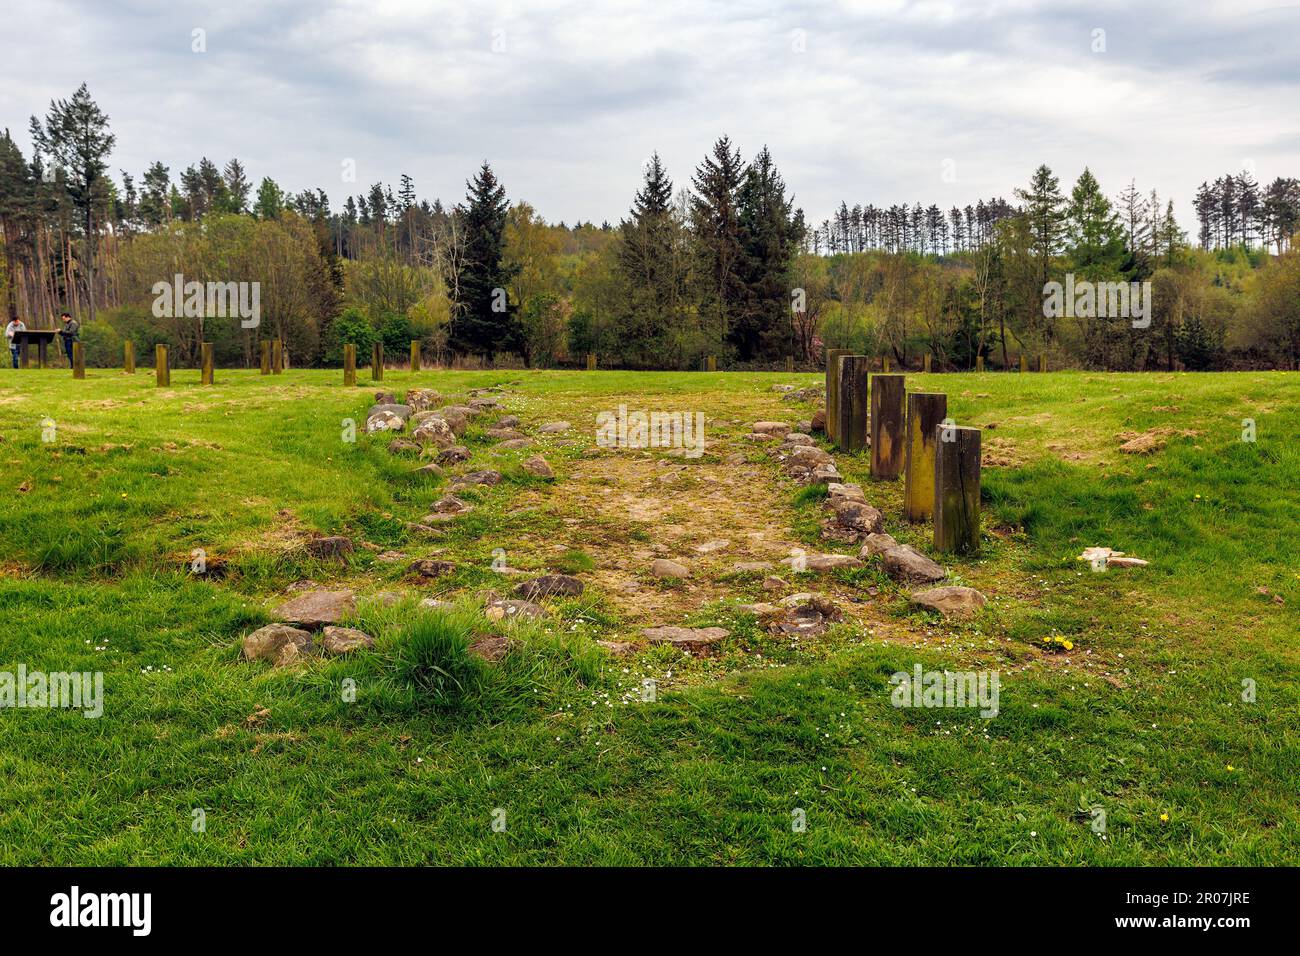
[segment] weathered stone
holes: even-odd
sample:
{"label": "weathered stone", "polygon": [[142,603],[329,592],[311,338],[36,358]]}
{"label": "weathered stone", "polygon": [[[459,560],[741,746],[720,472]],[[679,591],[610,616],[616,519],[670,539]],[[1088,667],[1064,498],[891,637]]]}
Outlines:
{"label": "weathered stone", "polygon": [[448,426],[457,437],[461,436],[468,427],[470,416],[458,407],[454,406],[450,406],[439,409],[417,413],[411,421],[418,423],[432,417],[440,418],[446,422]]}
{"label": "weathered stone", "polygon": [[875,508],[861,501],[841,497],[828,499],[828,505],[835,513],[837,523],[843,527],[857,532],[870,533],[879,532],[883,526],[883,515]]}
{"label": "weathered stone", "polygon": [[598,640],[597,645],[610,652],[613,656],[620,657],[630,656],[638,650],[638,645],[633,642],[626,642]]}
{"label": "weathered stone", "polygon": [[818,409],[813,415],[810,421],[810,430],[815,431],[820,431],[825,432],[826,418],[826,411],[823,409]]}
{"label": "weathered stone", "polygon": [[406,420],[412,415],[413,411],[412,407],[406,404],[386,403],[379,403],[372,406],[367,413],[367,418],[372,417],[381,412],[387,412]]}
{"label": "weathered stone", "polygon": [[520,424],[520,420],[518,416],[512,415],[507,415],[499,419],[496,423],[496,427],[509,428],[517,428]]}
{"label": "weathered stone", "polygon": [[[272,662],[276,666],[285,666],[300,657],[312,644],[311,635],[308,631],[278,623],[268,625],[258,629],[245,636],[242,643],[242,653],[247,660],[264,660]],[[285,647],[294,647],[293,651],[286,654]]]}
{"label": "weathered stone", "polygon": [[653,576],[663,579],[680,579],[690,577],[690,570],[678,562],[661,558],[653,561],[650,569]]}
{"label": "weathered stone", "polygon": [[709,541],[694,547],[695,551],[702,554],[707,554],[726,549],[730,546],[731,542],[725,539],[718,539]]}
{"label": "weathered stone", "polygon": [[391,441],[388,446],[388,451],[393,454],[416,453],[420,452],[420,447],[418,443],[404,438],[399,438]]}
{"label": "weathered stone", "polygon": [[785,436],[783,444],[792,446],[797,445],[814,445],[814,440],[810,435],[800,432],[791,432]]}
{"label": "weathered stone", "polygon": [[407,554],[399,551],[389,550],[376,555],[375,560],[384,563],[399,563],[410,558]]}
{"label": "weathered stone", "polygon": [[833,464],[833,458],[829,453],[813,445],[803,445],[792,448],[787,460],[791,463],[805,466],[811,468],[824,464]]}
{"label": "weathered stone", "polygon": [[448,610],[454,607],[453,602],[435,598],[425,598],[420,600],[417,606],[422,609],[431,610]]}
{"label": "weathered stone", "polygon": [[317,559],[340,558],[354,550],[354,545],[350,538],[343,536],[325,536],[309,540],[306,544],[306,550],[309,555]]}
{"label": "weathered stone", "polygon": [[303,592],[278,607],[273,614],[276,620],[299,624],[309,629],[315,629],[325,624],[333,624],[354,614],[356,610],[355,595],[352,590],[332,590],[318,589]]}
{"label": "weathered stone", "polygon": [[581,580],[573,576],[561,574],[548,574],[520,583],[515,589],[515,593],[526,599],[533,600],[542,597],[561,595],[562,596],[575,596],[582,593],[584,586]]}
{"label": "weathered stone", "polygon": [[947,575],[944,569],[934,561],[907,545],[900,545],[882,553],[882,567],[890,577],[900,581],[928,583],[940,581]]}
{"label": "weathered stone", "polygon": [[453,445],[442,450],[438,455],[436,460],[439,465],[446,465],[459,463],[467,461],[472,457],[472,453],[465,446],[459,445]]}
{"label": "weathered stone", "polygon": [[323,629],[320,640],[320,645],[326,652],[337,655],[352,653],[357,650],[373,648],[375,642],[373,637],[359,630],[352,628],[333,626],[328,626]]}
{"label": "weathered stone", "polygon": [[533,455],[523,460],[519,465],[524,471],[533,476],[543,478],[552,478],[556,475],[553,470],[543,457],[537,455]]}
{"label": "weathered stone", "polygon": [[497,441],[513,440],[527,438],[524,434],[516,429],[507,427],[495,427],[485,431],[485,437]]}
{"label": "weathered stone", "polygon": [[552,434],[565,432],[572,427],[568,421],[558,421],[545,424],[538,429],[539,433],[546,434]]}
{"label": "weathered stone", "polygon": [[399,431],[403,429],[405,422],[403,418],[389,411],[381,411],[367,418],[364,430],[368,434],[384,431]]}
{"label": "weathered stone", "polygon": [[859,557],[865,560],[878,554],[884,553],[899,546],[897,541],[891,535],[884,533],[872,533],[867,536],[859,553]]}
{"label": "weathered stone", "polygon": [[441,577],[453,573],[456,569],[455,564],[450,561],[424,558],[412,562],[408,569],[408,573],[430,579]]}
{"label": "weathered stone", "polygon": [[472,510],[472,505],[453,495],[446,495],[432,504],[432,511],[436,513],[458,515]]}
{"label": "weathered stone", "polygon": [[437,464],[431,462],[414,469],[414,474],[426,476],[442,476],[444,473],[443,469]]}
{"label": "weathered stone", "polygon": [[695,652],[707,650],[729,635],[729,631],[721,627],[692,628],[673,626],[662,626],[643,629],[642,633],[650,642],[658,644],[669,644],[687,651]]}
{"label": "weathered stone", "polygon": [[476,485],[494,486],[500,482],[502,477],[499,472],[492,470],[479,470],[466,473],[456,477],[453,483],[453,487],[466,487]]}
{"label": "weathered stone", "polygon": [[519,450],[530,447],[535,443],[530,438],[518,438],[516,439],[508,439],[501,442],[496,446],[499,451],[506,451]]}
{"label": "weathered stone", "polygon": [[497,662],[505,656],[509,648],[509,639],[503,635],[485,634],[477,636],[468,648],[468,652],[488,662]]}
{"label": "weathered stone", "polygon": [[768,575],[763,579],[762,586],[765,591],[774,591],[785,590],[788,586],[787,582],[781,577],[774,575]]}
{"label": "weathered stone", "polygon": [[779,438],[785,438],[792,430],[790,425],[782,422],[766,421],[760,421],[753,424],[751,428],[751,433],[774,435]]}
{"label": "weathered stone", "polygon": [[841,568],[855,568],[862,567],[862,562],[857,558],[847,555],[833,554],[814,554],[783,559],[782,563],[796,567],[801,563],[807,571],[823,572]]}
{"label": "weathered stone", "polygon": [[421,411],[434,408],[441,400],[440,396],[434,391],[430,389],[414,388],[407,391],[405,398],[407,404],[415,411]]}
{"label": "weathered stone", "polygon": [[939,611],[947,616],[970,617],[986,604],[986,597],[979,591],[969,587],[949,586],[926,590],[911,595],[912,603],[927,607]]}
{"label": "weathered stone", "polygon": [[840,482],[842,477],[834,463],[829,463],[816,466],[809,474],[809,483],[816,484]]}
{"label": "weathered stone", "polygon": [[832,502],[839,497],[847,500],[865,502],[865,495],[860,485],[853,483],[830,483],[827,488],[828,497]]}
{"label": "weathered stone", "polygon": [[487,602],[485,606],[485,616],[490,620],[496,621],[505,620],[538,620],[546,617],[549,613],[546,609],[539,605],[526,600],[516,600],[506,599]]}
{"label": "weathered stone", "polygon": [[455,435],[451,428],[443,418],[431,417],[423,420],[410,433],[413,440],[423,445],[430,445],[440,448],[447,448],[455,444]]}

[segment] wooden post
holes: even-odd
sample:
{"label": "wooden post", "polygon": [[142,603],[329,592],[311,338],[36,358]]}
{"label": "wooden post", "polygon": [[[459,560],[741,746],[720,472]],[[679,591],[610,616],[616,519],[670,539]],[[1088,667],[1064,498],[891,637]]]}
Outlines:
{"label": "wooden post", "polygon": [[1038,370],[1041,374],[1047,372],[1047,358],[1045,354],[1040,353],[1038,357]]}
{"label": "wooden post", "polygon": [[825,354],[826,365],[825,382],[825,402],[826,418],[825,429],[827,437],[833,439],[838,422],[838,409],[840,370],[839,358],[852,352],[847,349],[826,349]]}
{"label": "wooden post", "polygon": [[882,357],[882,374],[890,374],[890,358],[886,355]]}
{"label": "wooden post", "polygon": [[201,345],[201,385],[205,385],[209,386],[214,384],[214,368],[213,345],[209,342],[203,342]]}
{"label": "wooden post", "polygon": [[166,387],[170,385],[170,372],[167,346],[163,344],[157,344],[155,351],[156,386],[161,387]]}
{"label": "wooden post", "polygon": [[283,371],[283,344],[281,338],[275,338],[271,343],[271,370],[272,374],[281,374]]}
{"label": "wooden post", "polygon": [[839,395],[837,405],[838,419],[835,432],[835,445],[846,452],[856,452],[866,447],[868,440],[867,431],[868,427],[869,393],[868,382],[871,360],[869,356],[851,355],[839,356],[840,373],[838,381]]}
{"label": "wooden post", "polygon": [[983,355],[976,355],[976,372],[984,373],[985,367],[985,361]]}
{"label": "wooden post", "polygon": [[74,379],[85,379],[84,351],[83,344],[79,341],[72,342],[72,370]]}
{"label": "wooden post", "polygon": [[351,343],[345,343],[343,349],[343,358],[344,386],[355,386],[356,382],[356,345]]}
{"label": "wooden post", "polygon": [[794,355],[787,355],[786,368],[787,373],[794,373]]}
{"label": "wooden post", "polygon": [[272,373],[271,341],[268,339],[262,339],[259,344],[260,350],[260,374],[264,375],[268,375]]}
{"label": "wooden post", "polygon": [[939,425],[936,430],[937,435],[934,480],[934,545],[937,551],[948,553],[973,554],[980,549],[980,430],[975,428]]}
{"label": "wooden post", "polygon": [[31,343],[25,342],[20,345],[20,369],[26,369],[30,367],[30,357]]}
{"label": "wooden post", "polygon": [[904,405],[905,389],[905,376],[901,374],[879,374],[873,377],[871,384],[870,418],[871,438],[871,474],[874,479],[896,479],[903,469],[905,453]]}
{"label": "wooden post", "polygon": [[717,361],[716,356],[710,354],[707,358],[707,365],[706,367],[708,372],[717,372]]}
{"label": "wooden post", "polygon": [[410,344],[410,370],[413,372],[419,371],[421,367],[420,342],[413,340]]}
{"label": "wooden post", "polygon": [[372,380],[378,381],[382,381],[383,377],[383,345],[382,341],[378,341],[373,344],[371,366]]}
{"label": "wooden post", "polygon": [[928,352],[924,355],[923,362],[923,369],[925,373],[930,373],[932,369],[932,354]]}
{"label": "wooden post", "polygon": [[904,517],[910,522],[921,522],[932,516],[935,497],[934,490],[936,429],[947,415],[945,393],[908,393],[907,398],[907,440],[905,455]]}
{"label": "wooden post", "polygon": [[586,369],[589,371],[594,371],[597,367],[597,360],[596,353],[592,352],[588,352],[586,356]]}
{"label": "wooden post", "polygon": [[1026,354],[1022,352],[1019,356],[1019,371],[1022,373],[1028,373],[1028,360]]}
{"label": "wooden post", "polygon": [[131,339],[124,341],[124,373],[129,374],[135,374],[136,370],[136,363],[134,343]]}

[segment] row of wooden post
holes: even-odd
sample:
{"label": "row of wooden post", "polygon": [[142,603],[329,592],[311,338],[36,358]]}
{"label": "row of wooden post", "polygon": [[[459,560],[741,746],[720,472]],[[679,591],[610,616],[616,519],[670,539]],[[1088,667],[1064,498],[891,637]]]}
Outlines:
{"label": "row of wooden post", "polygon": [[980,429],[953,425],[947,416],[947,396],[941,393],[905,392],[905,375],[888,373],[870,374],[872,358],[842,350],[827,350],[825,431],[839,449],[853,453],[870,445],[870,472],[873,478],[887,480],[904,475],[904,517],[912,523],[934,518],[934,547],[941,552],[973,553],[979,550],[980,522]]}

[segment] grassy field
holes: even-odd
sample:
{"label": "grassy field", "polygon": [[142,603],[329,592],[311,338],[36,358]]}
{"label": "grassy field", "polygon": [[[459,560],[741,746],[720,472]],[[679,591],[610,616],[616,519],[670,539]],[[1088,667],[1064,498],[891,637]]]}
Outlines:
{"label": "grassy field", "polygon": [[[497,467],[503,483],[466,494],[476,508],[435,536],[410,531],[448,481],[415,474],[416,459],[388,453],[386,436],[347,436],[347,419],[362,425],[375,387],[343,388],[339,371],[219,372],[216,387],[200,388],[197,371],[176,371],[167,390],[143,373],[2,370],[0,383],[0,670],[103,671],[106,691],[102,718],[55,710],[0,709],[0,864],[1300,864],[1300,562],[1300,376],[1285,373],[1141,375],[1076,373],[909,376],[909,388],[947,392],[953,418],[984,429],[985,545],[979,558],[946,561],[953,582],[979,587],[991,600],[977,618],[959,623],[916,609],[876,567],[786,577],[789,591],[824,590],[847,611],[846,621],[815,642],[774,638],[736,604],[774,598],[757,574],[730,574],[733,562],[778,558],[792,547],[857,552],[819,539],[820,490],[797,487],[747,434],[751,421],[808,419],[814,406],[783,401],[772,384],[820,385],[818,376],[734,373],[390,372],[383,388],[432,387],[452,400],[491,384],[527,433],[560,418],[575,426],[523,452],[500,454],[473,424],[468,468]],[[301,578],[356,589],[374,651],[280,670],[241,660],[240,643]],[[581,597],[553,603],[554,623],[515,630],[511,653],[491,665],[466,652],[482,631],[481,592],[513,585],[490,567],[501,551],[513,569],[575,572],[588,586]],[[705,413],[709,445],[702,459],[595,447],[595,414],[619,406]],[[914,666],[1000,672],[1000,713],[892,707],[889,676]],[[634,638],[645,625],[718,623],[732,631],[717,655],[692,659],[659,647],[616,659],[594,642]],[[926,549],[930,531],[900,521],[901,483],[872,483],[865,456],[835,455],[900,540]],[[454,575],[420,584],[377,555],[386,549],[456,561]],[[344,563],[310,560],[301,547],[311,533],[348,534],[359,547]],[[1076,555],[1100,544],[1151,560],[1151,566],[1094,573]],[[671,586],[646,573],[658,555],[687,558],[696,575]],[[517,461],[539,450],[557,470],[553,482],[526,475]],[[1146,455],[1118,451],[1134,432],[1161,439]],[[429,595],[459,602],[451,614],[416,608]],[[729,547],[703,556],[693,546],[717,538]],[[200,548],[211,570],[195,576],[189,562]],[[643,679],[657,681],[657,700],[642,700]]]}

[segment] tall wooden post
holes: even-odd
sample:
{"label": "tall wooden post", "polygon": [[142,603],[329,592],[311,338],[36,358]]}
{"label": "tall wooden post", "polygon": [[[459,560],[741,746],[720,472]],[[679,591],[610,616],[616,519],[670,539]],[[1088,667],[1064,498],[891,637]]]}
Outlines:
{"label": "tall wooden post", "polygon": [[930,517],[934,507],[934,491],[936,427],[942,423],[947,414],[945,393],[909,393],[907,397],[906,426],[904,517],[910,522],[921,522]]}
{"label": "tall wooden post", "polygon": [[283,343],[281,339],[277,337],[271,342],[271,368],[272,374],[281,374],[283,371]]}
{"label": "tall wooden post", "polygon": [[84,350],[83,344],[79,341],[72,342],[72,372],[75,379],[85,379]]}
{"label": "tall wooden post", "polygon": [[904,403],[905,389],[905,376],[901,374],[879,374],[872,377],[870,403],[871,452],[871,476],[880,479],[896,479],[903,469],[905,453]]}
{"label": "tall wooden post", "polygon": [[343,358],[344,386],[355,386],[356,382],[356,345],[351,343],[344,344]]}
{"label": "tall wooden post", "polygon": [[973,554],[980,549],[980,430],[975,428],[939,425],[936,430],[937,436],[934,479],[935,494],[934,509],[934,546],[939,552]]}
{"label": "tall wooden post", "polygon": [[165,387],[170,385],[170,372],[167,346],[163,344],[157,344],[155,351],[156,386]]}
{"label": "tall wooden post", "polygon": [[1046,355],[1040,353],[1038,357],[1038,370],[1041,374],[1047,372],[1047,359]]}
{"label": "tall wooden post", "polygon": [[204,342],[201,345],[201,385],[207,385],[209,386],[214,384],[214,362],[213,347],[212,343]]}
{"label": "tall wooden post", "polygon": [[421,367],[420,343],[417,341],[410,342],[410,370],[413,372],[419,371]]}
{"label": "tall wooden post", "polygon": [[260,374],[269,376],[272,372],[272,360],[271,353],[272,345],[270,339],[262,339],[259,344],[260,350]]}
{"label": "tall wooden post", "polygon": [[378,381],[382,381],[383,377],[383,345],[382,341],[378,341],[373,344],[371,364],[371,370],[372,380]]}
{"label": "tall wooden post", "polygon": [[923,363],[923,369],[925,373],[930,373],[932,370],[932,354],[928,352],[924,354]]}
{"label": "tall wooden post", "polygon": [[1021,352],[1019,356],[1019,371],[1022,373],[1028,373],[1028,360],[1025,353]]}
{"label": "tall wooden post", "polygon": [[129,374],[135,374],[136,370],[136,363],[134,341],[127,339],[124,343],[124,373]]}
{"label": "tall wooden post", "polygon": [[840,372],[838,384],[837,421],[835,433],[835,443],[838,448],[850,452],[859,451],[867,446],[868,436],[869,389],[868,382],[871,359],[867,356],[857,355],[844,355],[839,357]]}
{"label": "tall wooden post", "polygon": [[825,349],[826,366],[825,379],[825,397],[826,419],[825,429],[828,438],[834,438],[836,428],[838,424],[838,411],[840,368],[839,358],[852,352],[848,349]]}
{"label": "tall wooden post", "polygon": [[985,369],[985,362],[983,354],[976,356],[976,372],[982,373]]}

